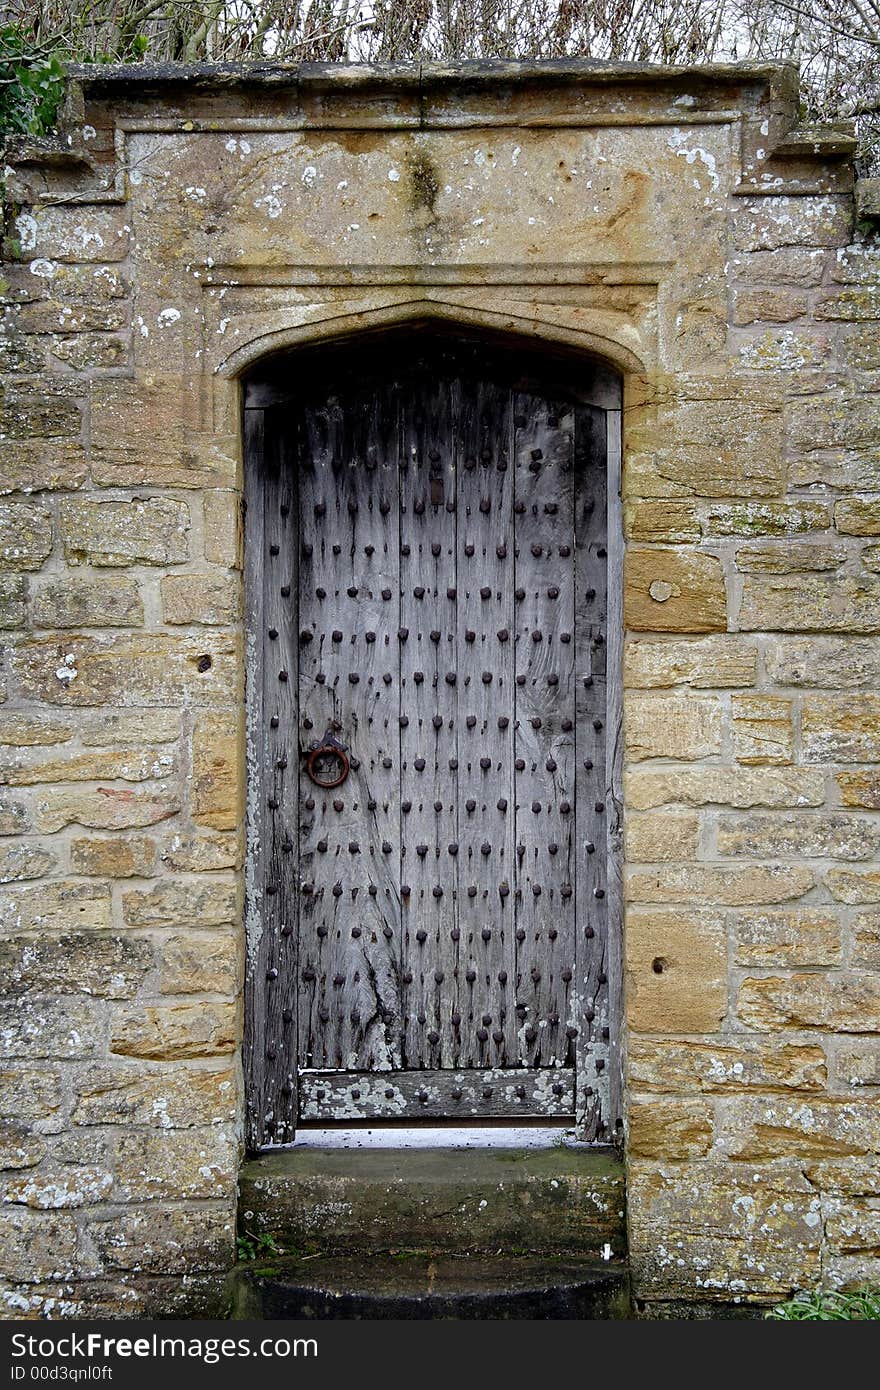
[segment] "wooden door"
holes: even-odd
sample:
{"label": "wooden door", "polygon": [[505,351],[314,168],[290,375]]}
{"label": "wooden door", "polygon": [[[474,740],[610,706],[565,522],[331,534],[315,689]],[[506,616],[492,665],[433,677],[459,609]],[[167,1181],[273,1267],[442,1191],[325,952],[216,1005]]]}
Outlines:
{"label": "wooden door", "polygon": [[421,339],[361,355],[319,353],[248,387],[247,567],[251,754],[249,1031],[253,1068],[249,1098],[256,1143],[285,1142],[297,1122],[574,1118],[587,1137],[607,1137],[606,1066],[610,1043],[608,919],[609,862],[607,414],[572,387],[541,385],[516,357],[463,342]]}

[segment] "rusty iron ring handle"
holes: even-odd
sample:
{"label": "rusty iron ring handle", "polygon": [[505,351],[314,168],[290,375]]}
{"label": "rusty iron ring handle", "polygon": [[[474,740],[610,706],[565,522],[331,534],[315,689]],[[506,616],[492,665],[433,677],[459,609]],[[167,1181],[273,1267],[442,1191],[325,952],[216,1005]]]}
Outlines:
{"label": "rusty iron ring handle", "polygon": [[[332,789],[342,784],[346,779],[350,770],[350,760],[347,753],[336,741],[322,743],[310,753],[306,766],[307,774],[316,785],[325,789]],[[331,780],[325,780],[316,773],[316,763],[319,758],[331,754],[338,761],[341,771]]]}

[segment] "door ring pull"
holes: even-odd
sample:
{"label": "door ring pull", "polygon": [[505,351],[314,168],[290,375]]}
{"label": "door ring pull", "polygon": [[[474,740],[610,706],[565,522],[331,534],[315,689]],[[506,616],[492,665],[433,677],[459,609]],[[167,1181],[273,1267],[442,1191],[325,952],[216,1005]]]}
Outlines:
{"label": "door ring pull", "polygon": [[350,759],[344,747],[330,736],[325,736],[323,742],[309,753],[306,769],[309,778],[318,786],[325,789],[332,789],[342,784],[346,779],[350,770]]}

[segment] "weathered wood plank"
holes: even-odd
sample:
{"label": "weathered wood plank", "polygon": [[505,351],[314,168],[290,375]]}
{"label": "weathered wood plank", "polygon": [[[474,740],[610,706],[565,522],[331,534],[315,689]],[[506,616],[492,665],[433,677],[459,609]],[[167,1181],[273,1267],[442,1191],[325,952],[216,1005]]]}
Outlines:
{"label": "weathered wood plank", "polygon": [[576,681],[577,776],[576,973],[572,1023],[576,1026],[577,1124],[581,1138],[596,1139],[607,1124],[608,1050],[607,973],[608,914],[607,909],[608,876],[604,850],[607,819],[605,746],[607,719],[606,653],[608,649],[606,499],[606,413],[582,406],[576,416],[576,511],[575,515],[577,676]]}
{"label": "weathered wood plank", "polygon": [[381,1075],[376,1073],[302,1072],[300,1079],[302,1121],[335,1122],[350,1120],[450,1119],[454,1120],[548,1118],[566,1121],[574,1114],[574,1069],[538,1069],[517,1067],[504,1069],[480,1068],[425,1069]]}
{"label": "weathered wood plank", "polygon": [[457,436],[458,743],[459,850],[457,859],[461,1046],[453,1053],[453,1063],[462,1066],[510,1065],[516,1058],[516,1016],[514,1006],[514,829],[513,748],[515,694],[514,677],[513,588],[514,566],[513,524],[512,411],[510,390],[487,383],[465,382]]}
{"label": "weathered wood plank", "polygon": [[515,401],[516,644],[517,688],[515,735],[517,994],[521,1015],[521,1060],[539,1066],[562,1066],[569,1058],[570,1045],[567,1018],[574,966],[574,671],[573,422],[572,408],[519,394]]}
{"label": "weathered wood plank", "polygon": [[296,516],[295,475],[290,458],[291,440],[273,412],[253,412],[246,425],[247,491],[246,599],[250,634],[251,682],[248,692],[248,738],[251,785],[248,821],[251,897],[248,904],[248,972],[249,1050],[254,1071],[253,1095],[250,1102],[252,1143],[288,1142],[294,1135],[297,1106],[296,992],[297,942],[294,926],[297,902],[296,867],[296,781],[295,704],[297,650],[293,632],[296,585]]}
{"label": "weathered wood plank", "polygon": [[401,808],[402,812],[401,901],[403,936],[406,1066],[414,1068],[443,1066],[451,1035],[455,980],[450,967],[457,923],[455,847],[459,838],[455,766],[457,709],[455,551],[454,392],[450,380],[435,380],[403,391],[400,475],[400,582]]}
{"label": "weathered wood plank", "polygon": [[301,1038],[302,1059],[319,1064],[385,1068],[400,1064],[398,913],[396,876],[398,769],[396,653],[388,650],[386,610],[394,608],[397,588],[397,460],[386,402],[374,398],[307,410],[301,463],[300,718],[304,754],[330,736],[345,746],[351,761],[350,775],[341,786],[327,790],[314,786],[303,758],[300,772],[302,905],[300,916],[303,1000]]}

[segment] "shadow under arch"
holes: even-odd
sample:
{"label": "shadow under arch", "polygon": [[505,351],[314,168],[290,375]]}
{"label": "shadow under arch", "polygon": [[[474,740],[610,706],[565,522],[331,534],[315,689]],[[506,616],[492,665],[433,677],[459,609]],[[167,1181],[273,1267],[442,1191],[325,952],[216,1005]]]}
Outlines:
{"label": "shadow under arch", "polygon": [[556,320],[547,308],[529,316],[494,313],[463,304],[419,299],[365,312],[339,314],[313,323],[281,327],[261,333],[235,349],[216,369],[218,378],[252,378],[275,357],[326,345],[363,344],[409,333],[419,337],[455,334],[477,338],[489,345],[509,345],[541,356],[546,360],[587,360],[604,367],[608,375],[644,374],[647,365],[634,347],[622,341],[618,326],[603,322],[609,316],[598,311],[591,326],[574,328]]}

